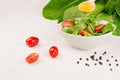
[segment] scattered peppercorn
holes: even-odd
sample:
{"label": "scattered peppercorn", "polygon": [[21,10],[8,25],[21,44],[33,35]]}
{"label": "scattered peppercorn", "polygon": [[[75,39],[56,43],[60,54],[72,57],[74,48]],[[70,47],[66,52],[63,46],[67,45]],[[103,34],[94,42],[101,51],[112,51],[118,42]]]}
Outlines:
{"label": "scattered peppercorn", "polygon": [[110,71],[114,70],[112,69],[111,67]]}
{"label": "scattered peppercorn", "polygon": [[87,63],[85,63],[85,66],[91,66]]}
{"label": "scattered peppercorn", "polygon": [[99,60],[102,60],[102,56],[99,56]]}
{"label": "scattered peppercorn", "polygon": [[88,66],[90,66],[89,63]]}
{"label": "scattered peppercorn", "polygon": [[104,63],[100,62],[98,63],[101,65]]}
{"label": "scattered peppercorn", "polygon": [[77,64],[79,64],[79,61],[77,61]]}
{"label": "scattered peppercorn", "polygon": [[94,60],[97,61],[98,61],[98,59]]}
{"label": "scattered peppercorn", "polygon": [[97,54],[97,52],[94,52],[94,54]]}
{"label": "scattered peppercorn", "polygon": [[119,66],[119,64],[116,64],[116,66]]}
{"label": "scattered peppercorn", "polygon": [[109,66],[111,66],[111,63],[109,63]]}
{"label": "scattered peppercorn", "polygon": [[90,61],[88,60],[90,59],[86,58],[87,61]]}
{"label": "scattered peppercorn", "polygon": [[107,52],[106,51],[101,55],[105,55]]}
{"label": "scattered peppercorn", "polygon": [[93,64],[96,65],[97,65],[97,63]]}
{"label": "scattered peppercorn", "polygon": [[110,57],[113,58],[113,56]]}
{"label": "scattered peppercorn", "polygon": [[82,60],[82,58],[79,59]]}
{"label": "scattered peppercorn", "polygon": [[106,62],[109,62],[109,59],[107,59]]}
{"label": "scattered peppercorn", "polygon": [[94,60],[94,57],[96,56],[93,55],[89,57],[93,60]]}
{"label": "scattered peppercorn", "polygon": [[115,59],[115,63],[116,62],[119,60]]}
{"label": "scattered peppercorn", "polygon": [[[112,62],[114,60],[115,63],[116,62],[115,66],[119,66],[118,62],[117,64],[118,60],[119,59],[114,59],[114,57],[115,56],[109,56],[111,57],[105,60],[105,62],[103,62],[104,58],[103,54],[104,55],[108,53],[106,51],[103,53],[99,56],[98,57],[96,56],[97,52],[94,52],[94,55],[90,55],[88,58],[87,56],[85,60],[87,61],[91,61],[91,59],[94,63],[93,64],[94,66],[98,65],[98,64],[102,66],[103,64],[106,65],[103,63],[108,62],[109,62],[108,65],[110,67],[110,71],[111,71],[113,70],[112,65],[114,65],[110,63],[111,59],[110,58],[113,58]],[[85,63],[85,66],[89,67],[90,65],[91,64]],[[78,61],[77,60],[77,64],[80,64],[80,62]],[[81,58],[78,59],[81,60],[83,59]]]}
{"label": "scattered peppercorn", "polygon": [[86,66],[89,64],[85,63]]}

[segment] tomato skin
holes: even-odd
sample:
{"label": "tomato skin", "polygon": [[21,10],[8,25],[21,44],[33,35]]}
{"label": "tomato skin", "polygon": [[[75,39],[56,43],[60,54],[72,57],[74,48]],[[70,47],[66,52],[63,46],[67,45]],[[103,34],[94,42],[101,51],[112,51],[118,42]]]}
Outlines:
{"label": "tomato skin", "polygon": [[80,31],[80,34],[83,36],[85,36],[85,34],[93,34],[89,31],[84,29]]}
{"label": "tomato skin", "polygon": [[73,21],[69,20],[65,20],[64,22],[63,20],[62,27],[62,28],[66,27],[70,27],[75,25],[75,23]]}
{"label": "tomato skin", "polygon": [[58,48],[56,46],[52,46],[51,48],[50,46],[49,53],[52,58],[54,58],[58,56],[59,49],[58,51]]}
{"label": "tomato skin", "polygon": [[105,26],[105,24],[100,24],[96,26],[94,30],[96,32],[101,32],[102,30]]}
{"label": "tomato skin", "polygon": [[39,39],[36,37],[30,37],[26,39],[26,44],[30,47],[34,47],[35,46],[39,43]]}
{"label": "tomato skin", "polygon": [[36,62],[38,60],[39,56],[40,55],[36,53],[33,53],[29,54],[26,58],[26,62],[31,63]]}

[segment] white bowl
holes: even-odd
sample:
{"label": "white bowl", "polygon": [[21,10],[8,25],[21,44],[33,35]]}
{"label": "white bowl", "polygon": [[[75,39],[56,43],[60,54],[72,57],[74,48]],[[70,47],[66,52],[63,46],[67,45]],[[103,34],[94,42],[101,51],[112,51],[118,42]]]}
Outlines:
{"label": "white bowl", "polygon": [[111,36],[109,35],[113,34],[111,32],[100,36],[94,36],[88,37],[82,36],[78,36],[66,33],[62,31],[59,32],[62,34],[62,35],[66,40],[69,44],[75,48],[85,50],[90,50],[96,48],[98,46],[103,44],[104,46],[104,43],[108,42],[108,39],[109,41]]}

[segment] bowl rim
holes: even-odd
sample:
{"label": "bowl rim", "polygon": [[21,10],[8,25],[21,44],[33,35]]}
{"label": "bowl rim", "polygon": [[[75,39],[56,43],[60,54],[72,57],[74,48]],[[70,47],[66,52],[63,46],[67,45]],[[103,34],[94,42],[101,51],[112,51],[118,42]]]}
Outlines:
{"label": "bowl rim", "polygon": [[99,36],[82,36],[70,34],[65,32],[61,30],[60,29],[60,33],[65,34],[65,35],[77,38],[98,38],[107,36],[112,35],[112,32],[107,33]]}

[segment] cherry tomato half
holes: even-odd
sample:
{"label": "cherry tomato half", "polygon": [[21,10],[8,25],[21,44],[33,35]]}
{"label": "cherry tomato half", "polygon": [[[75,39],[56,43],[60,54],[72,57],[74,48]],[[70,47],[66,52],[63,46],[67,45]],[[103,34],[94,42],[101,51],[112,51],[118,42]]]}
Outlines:
{"label": "cherry tomato half", "polygon": [[26,39],[26,44],[30,47],[34,47],[35,46],[39,43],[39,39],[36,37],[30,37]]}
{"label": "cherry tomato half", "polygon": [[83,36],[85,36],[85,34],[93,34],[89,31],[84,29],[80,31],[80,34]]}
{"label": "cherry tomato half", "polygon": [[49,53],[52,58],[54,58],[58,56],[58,48],[55,46],[53,46],[49,49]]}
{"label": "cherry tomato half", "polygon": [[38,60],[39,56],[40,55],[36,53],[32,53],[26,57],[26,61],[29,63],[32,63]]}
{"label": "cherry tomato half", "polygon": [[101,24],[97,26],[96,26],[94,30],[96,32],[101,32],[102,30],[105,26],[105,24]]}
{"label": "cherry tomato half", "polygon": [[70,27],[75,25],[75,23],[73,21],[69,20],[65,20],[64,22],[63,20],[62,27],[62,28],[66,27]]}

